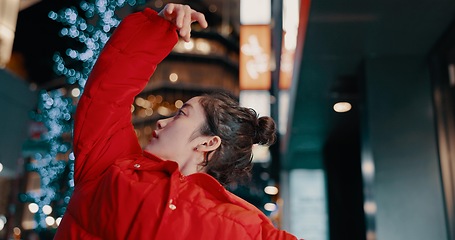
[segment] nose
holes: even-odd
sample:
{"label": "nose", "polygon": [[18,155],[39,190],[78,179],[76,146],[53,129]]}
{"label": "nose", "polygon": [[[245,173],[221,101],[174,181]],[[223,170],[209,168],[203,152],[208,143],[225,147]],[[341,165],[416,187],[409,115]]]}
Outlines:
{"label": "nose", "polygon": [[161,129],[165,127],[167,125],[168,121],[170,118],[164,118],[166,119],[161,119],[157,121],[156,126],[157,129]]}

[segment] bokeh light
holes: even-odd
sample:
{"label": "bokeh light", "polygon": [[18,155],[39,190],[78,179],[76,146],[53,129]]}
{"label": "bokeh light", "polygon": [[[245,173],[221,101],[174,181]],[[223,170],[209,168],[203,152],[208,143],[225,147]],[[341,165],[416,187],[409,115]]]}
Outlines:
{"label": "bokeh light", "polygon": [[341,113],[350,111],[352,107],[350,103],[348,102],[339,102],[335,104],[334,104],[333,108],[335,112],[337,112]]}
{"label": "bokeh light", "polygon": [[273,203],[267,203],[264,205],[264,209],[268,211],[272,212],[276,210],[277,210],[277,205]]}
{"label": "bokeh light", "polygon": [[278,194],[279,191],[277,187],[273,186],[268,186],[264,188],[264,192],[270,195],[274,195]]}
{"label": "bokeh light", "polygon": [[30,203],[28,206],[28,208],[31,213],[35,213],[38,212],[39,208],[39,206],[35,203]]}

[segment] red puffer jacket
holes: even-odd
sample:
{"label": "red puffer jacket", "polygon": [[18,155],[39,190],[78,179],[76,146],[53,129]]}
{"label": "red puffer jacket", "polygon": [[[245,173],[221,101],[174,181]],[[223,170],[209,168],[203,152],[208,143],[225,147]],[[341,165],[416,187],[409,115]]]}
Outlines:
{"label": "red puffer jacket", "polygon": [[122,239],[161,239],[166,240],[179,239],[296,239],[292,235],[274,228],[266,216],[253,206],[225,190],[216,180],[207,174],[199,173],[185,177],[181,174],[176,163],[172,161],[164,161],[140,149],[132,124],[130,108],[134,98],[144,88],[157,65],[172,49],[178,38],[174,26],[157,15],[154,11],[148,9],[143,12],[130,15],[123,21],[109,41],[99,58],[91,74],[79,103],[76,115],[74,138],[74,150],[76,155],[75,170],[75,189],[67,210],[57,231],[55,239],[69,240],[74,239],[104,239],[109,240]]}

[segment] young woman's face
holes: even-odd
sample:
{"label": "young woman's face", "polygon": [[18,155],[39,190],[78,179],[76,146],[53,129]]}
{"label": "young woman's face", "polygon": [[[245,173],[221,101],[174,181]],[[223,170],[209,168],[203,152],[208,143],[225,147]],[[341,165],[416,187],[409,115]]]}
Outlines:
{"label": "young woman's face", "polygon": [[194,167],[194,159],[198,157],[198,152],[194,150],[200,145],[204,143],[204,136],[201,136],[200,131],[202,124],[205,124],[205,113],[199,101],[199,97],[194,97],[185,103],[175,116],[170,118],[159,120],[155,131],[153,132],[153,136],[149,143],[145,148],[145,150],[165,160],[171,160],[177,162],[182,173],[188,172],[190,167]]}

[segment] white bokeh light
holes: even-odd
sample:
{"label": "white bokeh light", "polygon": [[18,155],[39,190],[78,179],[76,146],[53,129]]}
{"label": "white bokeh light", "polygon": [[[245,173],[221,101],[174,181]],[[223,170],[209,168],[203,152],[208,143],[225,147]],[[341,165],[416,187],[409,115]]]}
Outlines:
{"label": "white bokeh light", "polygon": [[45,218],[45,221],[48,226],[50,226],[54,225],[55,221],[55,219],[53,217],[49,216]]}
{"label": "white bokeh light", "polygon": [[273,203],[267,203],[264,205],[264,209],[271,212],[275,211],[277,209],[277,205]]}
{"label": "white bokeh light", "polygon": [[279,191],[277,187],[273,186],[268,186],[264,188],[264,192],[270,195],[274,195],[278,194]]}
{"label": "white bokeh light", "polygon": [[60,223],[62,219],[61,217],[58,217],[55,221],[57,225],[60,225]]}
{"label": "white bokeh light", "polygon": [[35,203],[30,203],[28,206],[28,208],[31,213],[35,213],[38,212],[39,208],[39,206]]}
{"label": "white bokeh light", "polygon": [[348,102],[340,102],[336,103],[333,107],[334,111],[341,113],[350,111],[352,107],[350,103]]}
{"label": "white bokeh light", "polygon": [[48,215],[52,213],[52,207],[48,205],[44,205],[42,209],[44,214]]}

